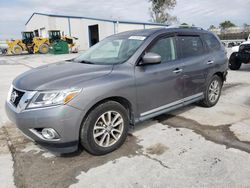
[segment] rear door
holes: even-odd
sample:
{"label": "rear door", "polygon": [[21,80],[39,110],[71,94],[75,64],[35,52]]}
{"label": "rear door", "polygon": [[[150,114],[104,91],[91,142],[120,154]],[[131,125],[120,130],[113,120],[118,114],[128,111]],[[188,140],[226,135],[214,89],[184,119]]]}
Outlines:
{"label": "rear door", "polygon": [[203,95],[203,93],[205,86],[205,76],[204,72],[206,68],[206,56],[204,56],[205,52],[204,45],[199,35],[186,35],[182,34],[184,35],[178,35],[177,38],[178,43],[178,47],[180,50],[180,59],[182,60],[183,64],[183,82],[184,86],[183,91],[183,98],[190,100],[194,99]]}

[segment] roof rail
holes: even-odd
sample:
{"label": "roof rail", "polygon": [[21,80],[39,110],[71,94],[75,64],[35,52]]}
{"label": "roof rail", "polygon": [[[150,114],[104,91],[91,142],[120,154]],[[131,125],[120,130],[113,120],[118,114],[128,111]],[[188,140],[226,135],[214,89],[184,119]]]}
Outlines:
{"label": "roof rail", "polygon": [[191,29],[204,30],[202,27],[199,27],[187,25],[170,25],[172,26],[167,26],[167,28],[184,28]]}

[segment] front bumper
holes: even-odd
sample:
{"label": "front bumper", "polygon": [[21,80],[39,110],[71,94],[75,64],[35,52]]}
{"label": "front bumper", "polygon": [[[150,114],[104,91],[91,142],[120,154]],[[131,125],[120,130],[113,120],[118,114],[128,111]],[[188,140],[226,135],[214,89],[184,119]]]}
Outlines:
{"label": "front bumper", "polygon": [[236,56],[238,60],[239,61],[245,64],[246,64],[250,63],[250,53],[237,52],[236,55]]}
{"label": "front bumper", "polygon": [[[46,148],[55,152],[62,153],[68,153],[76,151],[78,149],[79,137],[79,133],[83,115],[82,111],[73,107],[65,105],[57,106],[53,107],[41,108],[29,110],[24,110],[20,112],[16,111],[14,106],[10,103],[6,102],[5,106],[7,114],[10,120],[15,123],[20,130],[28,137],[39,144]],[[30,130],[39,129],[44,128],[53,128],[59,135],[59,139],[51,141],[44,139]]]}

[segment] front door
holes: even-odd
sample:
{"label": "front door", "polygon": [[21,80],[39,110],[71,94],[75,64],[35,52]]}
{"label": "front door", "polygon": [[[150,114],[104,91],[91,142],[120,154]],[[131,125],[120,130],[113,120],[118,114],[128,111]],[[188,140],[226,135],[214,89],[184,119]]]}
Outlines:
{"label": "front door", "polygon": [[160,64],[144,65],[140,66],[136,66],[135,71],[136,82],[137,88],[137,104],[139,115],[142,117],[151,115],[168,108],[180,102],[182,95],[183,84],[182,83],[182,63],[177,60],[177,55],[175,41],[175,37],[170,36],[166,36],[159,39],[155,42],[150,49],[145,52],[151,52],[156,53],[160,55],[162,60]]}

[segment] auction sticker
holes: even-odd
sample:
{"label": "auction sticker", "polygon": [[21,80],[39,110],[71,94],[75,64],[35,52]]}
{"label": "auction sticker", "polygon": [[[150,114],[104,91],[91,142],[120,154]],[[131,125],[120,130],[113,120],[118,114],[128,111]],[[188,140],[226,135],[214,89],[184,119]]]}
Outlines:
{"label": "auction sticker", "polygon": [[145,40],[146,37],[144,36],[131,36],[127,39],[136,40]]}

